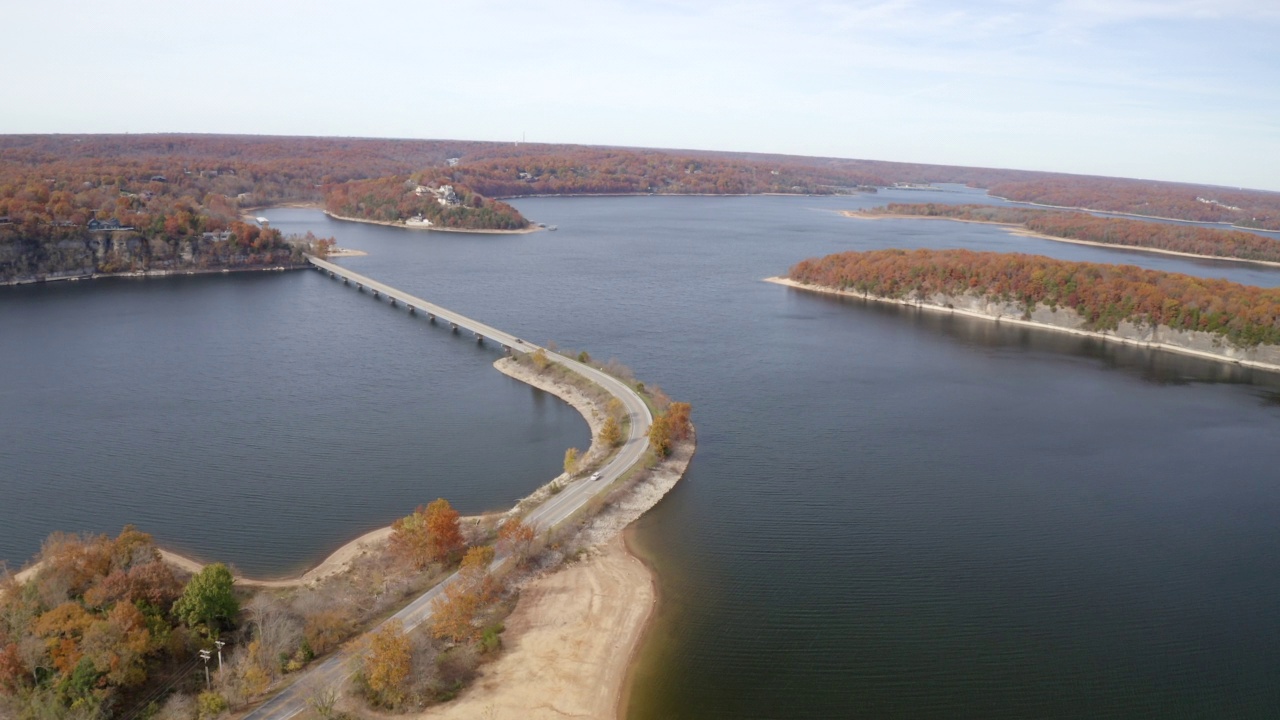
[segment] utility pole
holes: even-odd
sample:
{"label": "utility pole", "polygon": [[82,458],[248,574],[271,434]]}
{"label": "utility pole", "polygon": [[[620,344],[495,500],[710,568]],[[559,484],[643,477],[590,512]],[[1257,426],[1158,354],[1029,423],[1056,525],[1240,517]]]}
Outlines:
{"label": "utility pole", "polygon": [[222,654],[221,650],[225,644],[222,640],[216,640],[215,644],[217,648],[218,660],[218,669],[220,673],[222,670]]}
{"label": "utility pole", "polygon": [[207,690],[211,690],[211,683],[209,674],[208,663],[211,657],[211,652],[208,650],[200,650],[199,654],[204,663],[204,667],[206,678],[206,682]]}

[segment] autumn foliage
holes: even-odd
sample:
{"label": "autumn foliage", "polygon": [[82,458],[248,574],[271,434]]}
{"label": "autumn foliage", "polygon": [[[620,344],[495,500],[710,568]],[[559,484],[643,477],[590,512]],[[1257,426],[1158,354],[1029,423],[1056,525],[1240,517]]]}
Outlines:
{"label": "autumn foliage", "polygon": [[1057,175],[1041,175],[1018,178],[1000,179],[986,186],[992,195],[1020,201],[1070,208],[1086,208],[1094,210],[1207,222],[1224,223],[1264,229],[1280,229],[1280,193],[1129,179]]}
{"label": "autumn foliage", "polygon": [[692,432],[692,426],[690,418],[691,404],[682,402],[671,402],[665,411],[656,416],[650,428],[649,437],[651,446],[656,454],[663,458],[670,455],[674,445],[688,438]]}
{"label": "autumn foliage", "polygon": [[327,189],[350,181],[413,175],[429,181],[459,184],[490,198],[554,194],[619,193],[832,193],[848,188],[929,182],[958,183],[990,189],[994,195],[1047,204],[1265,227],[1280,225],[1280,194],[1183,184],[1012,170],[831,158],[700,151],[461,141],[157,134],[151,135],[0,135],[0,215],[16,223],[86,222],[91,218],[129,220],[132,214],[174,216],[180,225],[182,208],[208,218],[232,219],[243,206],[259,207],[291,201],[321,202]]}
{"label": "autumn foliage", "polygon": [[466,545],[459,524],[459,514],[445,499],[441,498],[417,509],[414,513],[393,523],[390,548],[393,554],[409,562],[416,568],[421,569],[434,562],[446,563]]}
{"label": "autumn foliage", "polygon": [[500,527],[498,532],[496,548],[498,552],[511,555],[518,562],[522,561],[527,555],[536,536],[535,529],[518,518],[511,518]]}
{"label": "autumn foliage", "polygon": [[46,542],[37,561],[41,562],[35,576],[21,587],[11,578],[0,589],[0,693],[17,699],[22,704],[61,708],[61,712],[79,711],[87,716],[109,707],[146,684],[153,666],[185,650],[185,632],[170,609],[184,588],[163,562],[150,536],[127,526],[117,537],[53,534]]}
{"label": "autumn foliage", "polygon": [[788,277],[799,282],[882,297],[928,299],[939,294],[945,296],[973,295],[1022,304],[1029,309],[1041,305],[1074,309],[1093,330],[1113,330],[1122,321],[1218,334],[1239,347],[1280,343],[1280,288],[1260,288],[1219,280],[1148,270],[1133,266],[1071,262],[1024,254],[981,253],[965,250],[882,250],[842,253],[801,262],[792,268]]}
{"label": "autumn foliage", "polygon": [[489,569],[494,557],[494,548],[490,546],[478,546],[470,549],[463,560],[457,576],[444,590],[443,594],[432,604],[432,635],[437,638],[447,639],[457,643],[473,641],[479,637],[481,628],[476,622],[477,617],[495,598],[497,589]]}
{"label": "autumn foliage", "polygon": [[410,640],[399,620],[389,620],[367,638],[367,649],[363,657],[363,679],[371,697],[378,706],[395,707],[404,699],[406,682],[412,669],[412,653]]}
{"label": "autumn foliage", "polygon": [[623,436],[621,427],[616,417],[611,415],[605,421],[602,426],[599,434],[599,438],[601,442],[610,447],[616,447],[622,444],[623,440]]}
{"label": "autumn foliage", "polygon": [[[416,216],[430,221],[433,226],[456,229],[493,229],[512,230],[527,227],[529,222],[514,208],[503,202],[487,198],[463,185],[440,179],[433,180],[423,176],[392,176],[327,186],[325,190],[325,205],[328,212],[338,216],[387,222],[399,222]],[[456,204],[446,205],[440,203],[432,193],[416,191],[420,187],[438,188],[449,184],[457,196]]]}
{"label": "autumn foliage", "polygon": [[1031,231],[1061,238],[1128,247],[1137,247],[1218,257],[1280,262],[1280,241],[1249,232],[1179,224],[1151,222],[1133,219],[1100,217],[1083,212],[1065,212],[990,205],[904,204],[892,203],[886,206],[867,210],[867,214],[949,218],[960,220],[1020,225]]}

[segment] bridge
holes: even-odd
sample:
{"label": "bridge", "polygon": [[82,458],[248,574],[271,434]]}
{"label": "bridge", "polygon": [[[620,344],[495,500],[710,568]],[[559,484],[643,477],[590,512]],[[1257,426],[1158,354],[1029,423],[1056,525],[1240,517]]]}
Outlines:
{"label": "bridge", "polygon": [[530,352],[537,350],[538,346],[525,342],[517,337],[419,298],[315,256],[307,255],[306,259],[312,266],[347,285],[354,286],[360,291],[368,291],[376,299],[387,298],[392,306],[403,305],[413,314],[425,314],[430,322],[447,323],[454,330],[464,329],[472,333],[480,343],[487,338],[499,343],[508,352],[515,350]]}
{"label": "bridge", "polygon": [[[547,350],[548,359],[590,380],[621,401],[630,419],[628,436],[620,449],[600,471],[601,478],[596,481],[580,478],[573,481],[529,513],[523,520],[540,532],[551,529],[572,516],[589,501],[645,457],[652,416],[644,400],[627,384],[597,369]],[[473,333],[479,343],[489,338],[508,351],[533,352],[542,348],[512,335],[309,254],[306,260],[321,272],[359,290],[367,290],[377,299],[387,298],[392,306],[403,305],[411,312],[427,314],[429,320],[449,324],[455,332],[461,329]],[[331,688],[336,691],[355,671],[353,651],[344,648],[300,674],[292,684],[245,716],[243,720],[286,720],[307,709],[312,698],[322,691]],[[431,618],[433,601],[459,576],[455,573],[423,594],[386,621],[400,621],[408,632]],[[506,555],[495,558],[490,570],[499,570],[509,559]]]}

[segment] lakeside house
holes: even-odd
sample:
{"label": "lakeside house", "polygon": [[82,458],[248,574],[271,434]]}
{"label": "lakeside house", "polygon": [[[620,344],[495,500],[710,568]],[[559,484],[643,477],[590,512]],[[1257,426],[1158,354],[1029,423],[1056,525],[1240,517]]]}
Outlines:
{"label": "lakeside house", "polygon": [[132,230],[132,227],[123,225],[115,218],[104,221],[96,219],[90,219],[86,226],[89,231],[109,231]]}
{"label": "lakeside house", "polygon": [[1197,196],[1196,199],[1197,201],[1205,204],[1217,206],[1230,211],[1241,211],[1241,207],[1226,204],[1214,199]]}
{"label": "lakeside house", "polygon": [[460,200],[452,185],[443,185],[438,188],[432,188],[428,186],[419,185],[414,188],[414,194],[420,197],[429,194],[434,196],[439,204],[445,206],[457,205],[460,204]]}

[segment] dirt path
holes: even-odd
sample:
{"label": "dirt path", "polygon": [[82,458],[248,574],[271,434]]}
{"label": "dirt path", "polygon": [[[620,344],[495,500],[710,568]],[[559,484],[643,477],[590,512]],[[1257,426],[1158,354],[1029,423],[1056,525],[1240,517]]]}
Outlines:
{"label": "dirt path", "polygon": [[455,701],[415,716],[424,719],[491,718],[495,720],[585,718],[614,719],[629,663],[654,606],[655,590],[649,571],[627,551],[620,535],[607,543],[592,557],[535,580],[523,589],[518,607],[508,619],[504,640],[508,643],[501,658],[483,667],[480,678]]}

